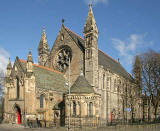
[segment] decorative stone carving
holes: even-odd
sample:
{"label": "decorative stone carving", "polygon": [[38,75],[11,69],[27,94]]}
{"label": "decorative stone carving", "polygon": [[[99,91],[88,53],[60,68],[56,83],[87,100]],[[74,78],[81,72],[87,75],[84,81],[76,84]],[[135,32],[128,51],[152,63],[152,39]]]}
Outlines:
{"label": "decorative stone carving", "polygon": [[71,59],[72,55],[71,50],[68,46],[64,46],[66,47],[61,48],[58,52],[55,58],[54,62],[55,68],[62,72],[65,72],[69,65],[69,57],[71,61]]}

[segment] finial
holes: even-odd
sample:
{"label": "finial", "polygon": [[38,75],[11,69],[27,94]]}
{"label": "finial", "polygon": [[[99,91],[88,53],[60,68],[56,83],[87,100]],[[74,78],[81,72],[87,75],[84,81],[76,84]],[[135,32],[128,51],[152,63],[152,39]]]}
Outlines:
{"label": "finial", "polygon": [[136,56],[140,55],[139,54],[137,50],[136,52]]}
{"label": "finial", "polygon": [[43,24],[43,32],[45,32],[45,26]]}
{"label": "finial", "polygon": [[63,19],[62,19],[62,23],[63,25],[65,20]]}
{"label": "finial", "polygon": [[10,60],[10,56],[9,58],[9,62],[7,66],[7,69],[12,69],[11,61]]}
{"label": "finial", "polygon": [[31,52],[31,48],[29,48],[29,53],[28,57],[27,62],[32,62],[33,64],[33,60]]}
{"label": "finial", "polygon": [[32,56],[31,52],[31,48],[29,48],[29,56]]}
{"label": "finial", "polygon": [[92,7],[92,3],[93,2],[89,3],[89,7]]}

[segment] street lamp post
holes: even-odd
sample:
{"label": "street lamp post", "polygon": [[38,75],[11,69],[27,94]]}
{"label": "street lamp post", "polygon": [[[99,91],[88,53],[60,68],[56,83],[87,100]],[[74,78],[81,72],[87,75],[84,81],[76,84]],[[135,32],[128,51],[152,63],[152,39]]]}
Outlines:
{"label": "street lamp post", "polygon": [[71,109],[70,96],[70,56],[69,59],[69,74],[68,79],[69,83],[68,81],[69,94],[69,115],[68,126],[69,131],[70,129],[70,119],[71,113]]}

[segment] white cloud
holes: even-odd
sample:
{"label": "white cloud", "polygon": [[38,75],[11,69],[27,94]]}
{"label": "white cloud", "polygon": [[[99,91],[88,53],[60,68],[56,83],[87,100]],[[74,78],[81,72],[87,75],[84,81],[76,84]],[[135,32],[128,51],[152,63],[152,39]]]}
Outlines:
{"label": "white cloud", "polygon": [[86,4],[90,4],[90,3],[94,4],[94,5],[98,3],[102,3],[107,4],[109,0],[84,0]]}
{"label": "white cloud", "polygon": [[133,35],[129,35],[131,36],[125,40],[121,40],[117,38],[113,38],[111,39],[115,49],[119,52],[119,55],[123,64],[124,63],[132,64],[134,56],[136,53],[138,49],[139,51],[140,47],[142,47],[143,44],[147,44],[144,39],[145,35],[131,34]]}
{"label": "white cloud", "polygon": [[7,66],[10,55],[6,50],[0,47],[0,70],[1,70],[5,71]]}

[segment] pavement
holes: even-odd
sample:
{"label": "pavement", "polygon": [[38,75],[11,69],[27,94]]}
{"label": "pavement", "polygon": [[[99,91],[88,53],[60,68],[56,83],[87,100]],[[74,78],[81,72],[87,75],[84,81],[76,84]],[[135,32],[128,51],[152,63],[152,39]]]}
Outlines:
{"label": "pavement", "polygon": [[69,130],[68,129],[64,127],[60,127],[46,128],[34,128],[24,127],[23,125],[13,124],[8,124],[2,123],[4,124],[0,124],[0,131],[156,131],[160,131],[160,124],[149,125],[137,126],[128,126],[130,127],[124,126],[115,126],[100,128],[96,128],[92,127],[88,128],[89,127],[77,128],[72,128]]}
{"label": "pavement", "polygon": [[44,131],[58,131],[56,130],[61,131],[65,131],[65,128],[62,129],[62,128],[57,129],[59,128],[34,128],[24,127],[23,125],[13,124],[0,124],[0,131],[41,131],[39,130]]}

